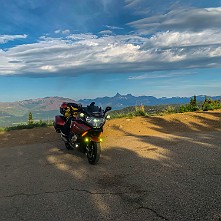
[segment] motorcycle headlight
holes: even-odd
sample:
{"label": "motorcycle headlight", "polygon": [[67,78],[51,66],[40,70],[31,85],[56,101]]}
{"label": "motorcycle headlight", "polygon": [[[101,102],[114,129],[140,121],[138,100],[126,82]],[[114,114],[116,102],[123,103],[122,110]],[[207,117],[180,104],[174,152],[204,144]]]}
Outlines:
{"label": "motorcycle headlight", "polygon": [[84,113],[80,113],[79,115],[81,118],[84,117]]}
{"label": "motorcycle headlight", "polygon": [[90,117],[86,117],[86,122],[90,124],[95,128],[99,128],[104,124],[105,120],[104,118],[100,118]]}

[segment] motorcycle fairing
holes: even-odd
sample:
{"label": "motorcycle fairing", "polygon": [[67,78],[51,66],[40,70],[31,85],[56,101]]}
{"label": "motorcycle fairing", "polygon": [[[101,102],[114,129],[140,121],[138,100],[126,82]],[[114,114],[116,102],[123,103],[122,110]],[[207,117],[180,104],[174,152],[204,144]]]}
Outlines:
{"label": "motorcycle fairing", "polygon": [[80,121],[72,121],[71,128],[71,132],[73,132],[77,134],[82,134],[87,131],[91,129],[90,127],[84,124],[79,122]]}

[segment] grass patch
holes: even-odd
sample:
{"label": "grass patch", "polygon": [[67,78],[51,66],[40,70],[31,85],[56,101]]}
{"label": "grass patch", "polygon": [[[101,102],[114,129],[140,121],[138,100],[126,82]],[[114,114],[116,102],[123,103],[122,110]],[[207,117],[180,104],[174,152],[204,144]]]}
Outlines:
{"label": "grass patch", "polygon": [[0,129],[1,132],[1,129],[3,130],[2,131],[9,131],[16,130],[29,129],[43,127],[48,127],[48,124],[44,122],[42,123],[37,123],[27,124],[23,124],[15,126],[8,127],[4,128],[2,128]]}
{"label": "grass patch", "polygon": [[133,107],[125,108],[125,111],[114,111],[110,113],[110,115],[112,119],[117,118],[131,118],[139,116],[149,116],[149,115],[145,110],[145,108],[142,104],[141,106],[137,106]]}

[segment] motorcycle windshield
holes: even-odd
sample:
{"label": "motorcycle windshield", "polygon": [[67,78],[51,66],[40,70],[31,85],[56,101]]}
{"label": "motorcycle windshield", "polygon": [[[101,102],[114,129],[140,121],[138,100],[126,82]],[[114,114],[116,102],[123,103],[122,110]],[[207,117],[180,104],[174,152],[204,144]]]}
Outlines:
{"label": "motorcycle windshield", "polygon": [[101,107],[95,106],[88,106],[83,108],[85,112],[88,116],[99,117],[104,117],[104,112]]}

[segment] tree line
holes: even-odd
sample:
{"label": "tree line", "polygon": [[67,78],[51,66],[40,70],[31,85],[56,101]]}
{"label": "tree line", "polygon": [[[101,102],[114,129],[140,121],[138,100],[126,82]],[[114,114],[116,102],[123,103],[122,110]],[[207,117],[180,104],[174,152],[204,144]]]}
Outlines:
{"label": "tree line", "polygon": [[189,104],[183,105],[182,104],[179,108],[179,112],[181,113],[186,112],[200,111],[207,111],[211,110],[220,109],[221,107],[221,99],[219,100],[214,100],[211,98],[207,96],[205,96],[205,98],[204,102],[197,102],[197,99],[195,95],[191,98]]}

